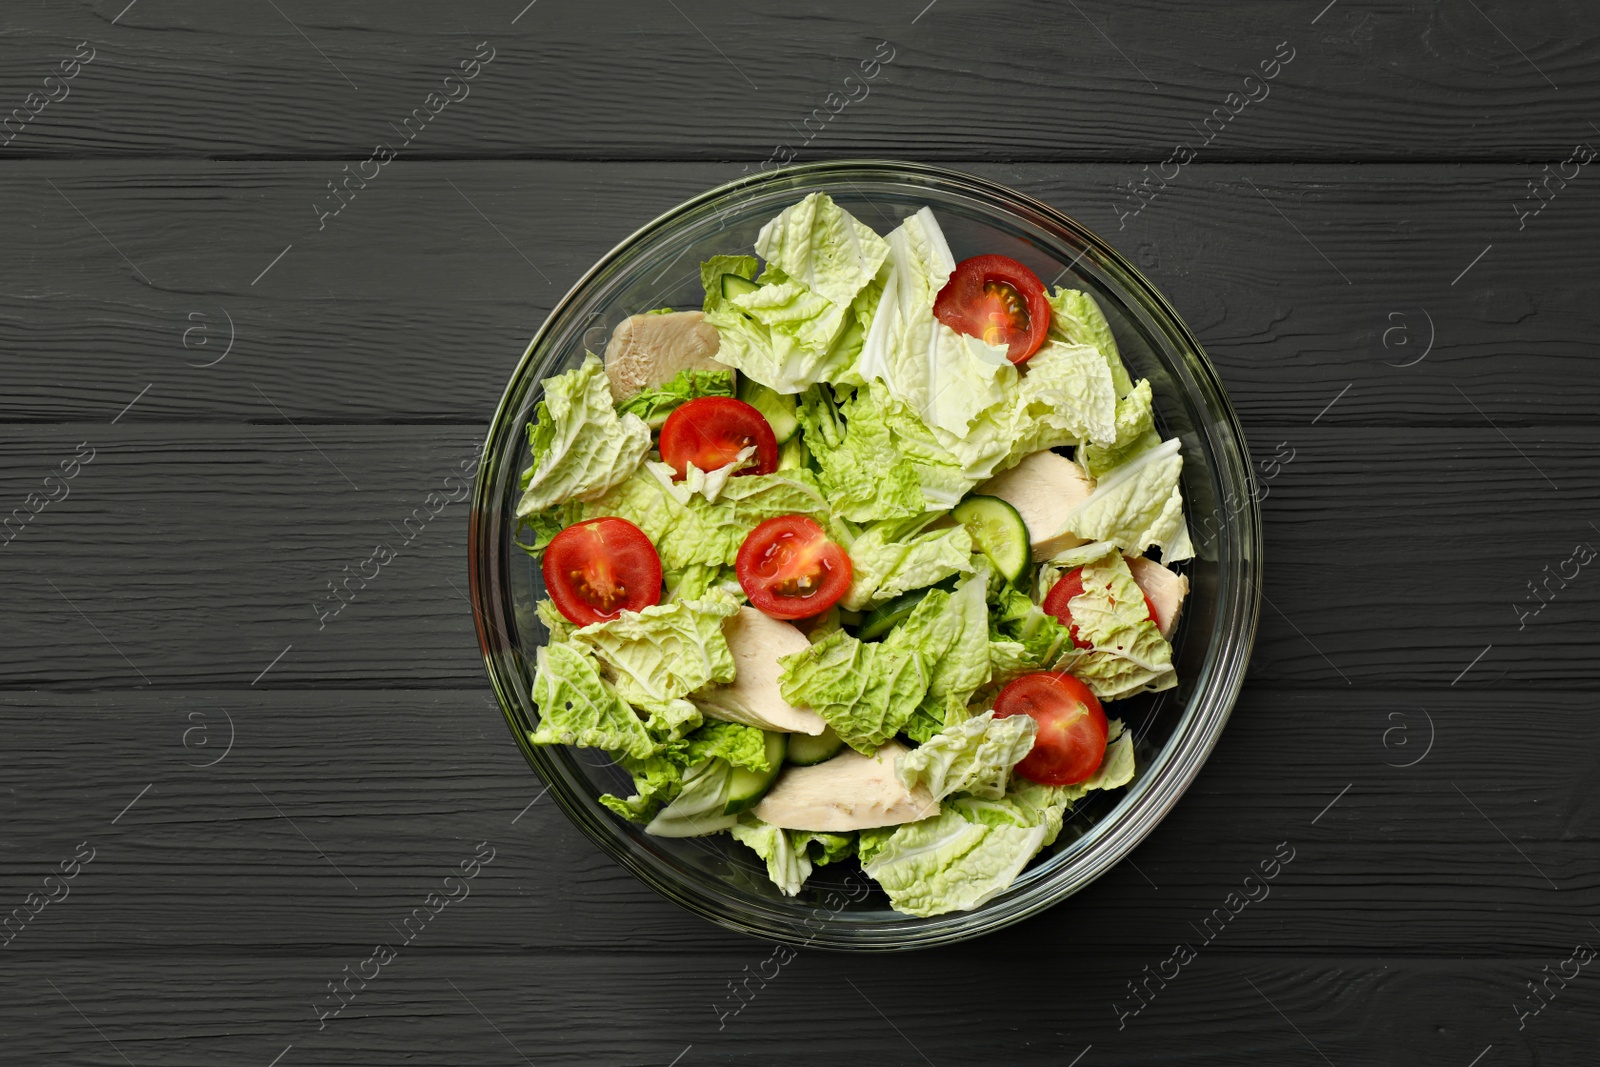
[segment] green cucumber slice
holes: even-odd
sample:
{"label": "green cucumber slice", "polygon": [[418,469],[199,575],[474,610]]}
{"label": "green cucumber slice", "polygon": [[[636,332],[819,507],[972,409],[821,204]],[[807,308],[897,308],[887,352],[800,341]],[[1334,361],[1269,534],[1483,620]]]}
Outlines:
{"label": "green cucumber slice", "polygon": [[777,443],[781,445],[789,441],[799,429],[795,396],[781,394],[750,378],[741,374],[738,381],[737,398],[754,407],[766,418],[773,431]]}
{"label": "green cucumber slice", "polygon": [[734,815],[753,807],[769,789],[779,774],[786,755],[789,735],[781,732],[765,731],[765,752],[769,766],[768,771],[755,771],[742,767],[733,767],[723,814]]}
{"label": "green cucumber slice", "polygon": [[721,293],[724,298],[730,298],[752,292],[761,287],[756,282],[738,275],[730,273],[725,273],[720,276],[720,283]]}
{"label": "green cucumber slice", "polygon": [[1014,583],[1019,582],[1031,560],[1031,547],[1026,526],[1017,510],[1007,501],[994,496],[974,495],[966,498],[953,509],[952,516],[967,528],[975,544],[1006,579]]}
{"label": "green cucumber slice", "polygon": [[959,575],[951,575],[928,587],[907,591],[869,611],[860,621],[855,635],[862,640],[876,640],[905,619],[933,588],[949,592],[955,589]]}
{"label": "green cucumber slice", "polygon": [[928,587],[903,593],[871,610],[864,618],[856,636],[862,641],[876,640],[905,619],[929,592]]}
{"label": "green cucumber slice", "polygon": [[827,727],[820,735],[792,734],[789,738],[787,754],[787,760],[792,766],[811,766],[822,762],[836,755],[845,744],[831,727]]}

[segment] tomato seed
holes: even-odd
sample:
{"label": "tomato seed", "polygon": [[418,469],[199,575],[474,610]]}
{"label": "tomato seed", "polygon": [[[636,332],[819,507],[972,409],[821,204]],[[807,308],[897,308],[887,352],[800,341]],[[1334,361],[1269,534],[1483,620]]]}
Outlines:
{"label": "tomato seed", "polygon": [[596,578],[580,570],[572,570],[569,575],[575,591],[579,597],[604,614],[616,610],[618,606],[627,600],[626,584],[602,577]]}

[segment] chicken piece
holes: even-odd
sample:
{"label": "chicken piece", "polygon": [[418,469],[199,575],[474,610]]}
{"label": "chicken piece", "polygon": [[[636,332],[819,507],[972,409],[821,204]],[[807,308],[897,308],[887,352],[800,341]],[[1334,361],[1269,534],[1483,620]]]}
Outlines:
{"label": "chicken piece", "polygon": [[1172,571],[1155,561],[1142,557],[1130,557],[1126,560],[1133,577],[1155,608],[1155,620],[1163,637],[1170,638],[1177,624],[1182,605],[1189,588],[1188,577]]}
{"label": "chicken piece", "polygon": [[1044,561],[1064,550],[1086,543],[1086,539],[1062,530],[1071,512],[1091,496],[1093,485],[1076,463],[1056,453],[1047,450],[1030,454],[1014,467],[995,476],[973,491],[1005,500],[1017,510],[1027,528],[1034,562]]}
{"label": "chicken piece", "polygon": [[637,314],[624,319],[615,329],[605,351],[605,365],[615,403],[621,403],[647,388],[664,385],[683,370],[730,370],[714,358],[721,340],[715,327],[705,321],[700,310],[657,314]]}
{"label": "chicken piece", "polygon": [[818,735],[826,728],[826,722],[812,709],[790,705],[781,695],[778,682],[780,672],[779,657],[808,649],[808,638],[790,623],[771,618],[750,606],[743,606],[738,613],[723,621],[723,632],[737,669],[734,682],[701,690],[693,698],[705,716],[756,726],[767,730]]}
{"label": "chicken piece", "polygon": [[891,740],[870,757],[849,749],[815,766],[786,768],[752,812],[765,823],[789,829],[837,832],[903,824],[939,814],[939,804],[923,785],[909,792],[895,774],[896,758],[909,750],[899,743]]}

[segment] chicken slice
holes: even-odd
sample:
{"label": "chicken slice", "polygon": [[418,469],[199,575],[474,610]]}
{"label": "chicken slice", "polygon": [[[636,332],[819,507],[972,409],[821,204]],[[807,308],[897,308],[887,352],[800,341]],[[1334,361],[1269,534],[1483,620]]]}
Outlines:
{"label": "chicken slice", "polygon": [[727,685],[709,687],[694,694],[694,701],[706,716],[756,726],[767,730],[818,735],[827,727],[825,721],[812,709],[790,705],[781,695],[778,682],[781,670],[778,658],[810,647],[807,637],[790,623],[771,618],[750,606],[742,606],[739,612],[723,621],[723,632],[736,666],[735,680]]}
{"label": "chicken slice", "polygon": [[656,314],[637,314],[624,319],[615,329],[605,351],[605,365],[615,403],[621,403],[647,388],[663,385],[684,370],[730,370],[714,358],[719,348],[719,334],[699,310]]}
{"label": "chicken slice", "polygon": [[1155,561],[1142,557],[1130,557],[1127,561],[1131,573],[1155,609],[1155,619],[1163,638],[1169,638],[1176,627],[1182,605],[1189,588],[1188,577],[1172,571]]}
{"label": "chicken slice", "polygon": [[939,804],[923,785],[909,792],[895,774],[896,758],[909,750],[892,740],[867,757],[847,748],[835,757],[810,767],[787,767],[752,812],[765,823],[789,829],[837,832],[902,824],[938,815]]}

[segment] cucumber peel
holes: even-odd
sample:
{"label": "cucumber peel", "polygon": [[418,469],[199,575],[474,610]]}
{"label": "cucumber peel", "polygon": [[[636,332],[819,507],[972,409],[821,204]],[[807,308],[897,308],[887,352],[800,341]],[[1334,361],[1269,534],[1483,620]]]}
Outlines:
{"label": "cucumber peel", "polygon": [[1031,546],[1026,525],[1015,507],[998,496],[972,495],[960,502],[952,511],[952,516],[967,528],[975,545],[995,566],[999,573],[1012,583],[1019,583],[1031,560]]}

